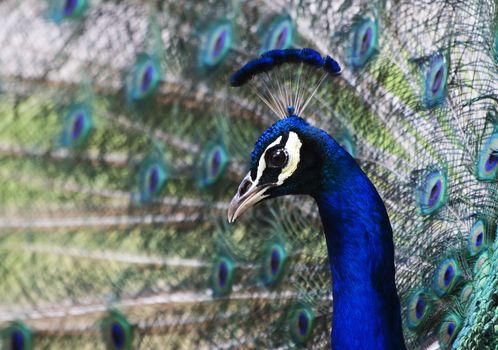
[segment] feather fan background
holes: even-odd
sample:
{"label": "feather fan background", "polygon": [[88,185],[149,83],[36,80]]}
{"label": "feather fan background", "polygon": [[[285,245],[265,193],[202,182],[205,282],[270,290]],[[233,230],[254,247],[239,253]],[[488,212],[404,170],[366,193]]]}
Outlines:
{"label": "feather fan background", "polygon": [[315,206],[308,198],[288,198],[256,207],[236,225],[226,223],[227,205],[248,166],[248,155],[257,136],[276,119],[272,112],[249,91],[236,91],[228,87],[228,76],[246,61],[268,50],[295,47],[311,47],[337,58],[345,68],[341,80],[323,84],[309,113],[310,122],[327,130],[354,157],[376,185],[388,209],[395,235],[397,276],[407,343],[410,349],[498,349],[498,242],[496,233],[498,201],[498,5],[491,0],[441,1],[410,0],[192,1],[9,0],[0,3],[0,317],[3,349],[255,349],[330,348],[331,296],[327,252]]}

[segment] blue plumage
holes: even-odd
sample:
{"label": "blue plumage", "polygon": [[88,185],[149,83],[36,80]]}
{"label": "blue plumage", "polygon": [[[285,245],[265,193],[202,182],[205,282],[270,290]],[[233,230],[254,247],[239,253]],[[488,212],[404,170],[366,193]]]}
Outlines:
{"label": "blue plumage", "polygon": [[230,84],[235,87],[242,86],[258,74],[269,71],[278,66],[284,63],[301,63],[316,68],[323,68],[324,71],[332,75],[337,75],[341,69],[338,63],[328,55],[323,59],[318,52],[309,48],[304,48],[302,49],[295,49],[273,50],[264,53],[258,58],[248,62],[231,76],[230,80]]}
{"label": "blue plumage", "polygon": [[[323,225],[328,249],[332,279],[334,309],[332,331],[332,343],[339,349],[389,349],[398,350],[404,348],[399,300],[397,295],[395,283],[394,252],[392,231],[384,204],[374,187],[349,154],[324,131],[313,127],[298,116],[290,116],[277,122],[264,132],[257,141],[251,156],[251,173],[254,180],[263,153],[267,152],[268,147],[279,137],[287,137],[292,131],[297,134],[302,145],[300,152],[301,157],[311,161],[310,168],[290,177],[288,181],[267,191],[271,197],[290,194],[308,194],[316,199]],[[351,337],[358,329],[361,324],[362,337]],[[315,162],[310,160],[316,156]]]}
{"label": "blue plumage", "polygon": [[[394,248],[392,240],[392,232],[384,205],[373,186],[349,155],[338,150],[338,145],[330,139],[324,150],[325,155],[334,154],[331,158],[325,161],[322,182],[322,190],[315,195],[321,216],[328,248],[333,285],[334,305],[334,316],[332,328],[332,343],[339,349],[403,349],[404,345],[401,324],[400,307],[394,279]],[[362,336],[358,338],[350,336],[356,332],[360,323]]]}

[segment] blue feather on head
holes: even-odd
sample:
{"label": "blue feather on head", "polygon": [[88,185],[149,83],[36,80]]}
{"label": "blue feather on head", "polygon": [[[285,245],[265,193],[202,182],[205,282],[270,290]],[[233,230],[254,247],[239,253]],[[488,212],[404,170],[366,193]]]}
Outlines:
{"label": "blue feather on head", "polygon": [[317,68],[321,68],[327,73],[331,75],[336,75],[340,74],[341,70],[339,63],[329,56],[322,58],[318,52],[309,48],[305,48],[301,49],[295,49],[273,50],[263,53],[259,58],[252,60],[247,63],[233,74],[230,79],[230,84],[236,88],[245,84],[258,74],[270,71],[274,68],[284,63],[294,63],[292,64],[302,63]]}

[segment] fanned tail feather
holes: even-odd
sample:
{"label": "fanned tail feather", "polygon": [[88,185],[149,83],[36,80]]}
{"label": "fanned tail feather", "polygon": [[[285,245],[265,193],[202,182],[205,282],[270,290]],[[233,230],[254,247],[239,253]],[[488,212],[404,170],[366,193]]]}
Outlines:
{"label": "fanned tail feather", "polygon": [[[199,349],[330,348],[331,299],[329,264],[316,209],[307,198],[293,197],[257,207],[233,227],[226,223],[226,212],[233,189],[248,170],[246,158],[256,137],[278,116],[285,117],[289,107],[299,108],[310,123],[328,131],[355,159],[376,186],[388,210],[394,233],[396,281],[402,304],[404,332],[409,349],[496,349],[497,312],[498,128],[498,36],[497,5],[491,1],[289,1],[133,2],[55,1],[6,1],[0,4],[0,189],[0,318],[2,343],[43,348],[113,349],[150,348]],[[248,80],[253,88],[235,92],[228,85],[230,75],[246,62],[268,51],[310,47],[336,58],[343,70],[338,80],[301,63],[279,67]],[[254,96],[254,90],[261,94],[261,81],[273,95],[264,95],[268,106]],[[276,105],[282,98],[293,106]]]}

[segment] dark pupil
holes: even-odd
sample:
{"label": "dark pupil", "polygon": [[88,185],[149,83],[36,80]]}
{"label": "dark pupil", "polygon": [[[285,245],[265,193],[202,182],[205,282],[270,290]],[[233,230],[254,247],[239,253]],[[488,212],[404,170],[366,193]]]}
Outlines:
{"label": "dark pupil", "polygon": [[114,345],[117,349],[122,349],[124,345],[125,341],[125,336],[124,331],[120,324],[116,323],[113,323],[111,327],[111,335],[112,341]]}
{"label": "dark pupil", "polygon": [[447,330],[448,337],[449,336],[451,337],[452,336],[454,332],[455,326],[453,323],[449,323]]}
{"label": "dark pupil", "polygon": [[228,273],[228,269],[226,263],[223,262],[219,264],[218,277],[220,287],[223,288],[225,285]]}
{"label": "dark pupil", "polygon": [[486,171],[490,171],[494,169],[498,163],[498,151],[493,151],[489,156],[486,162],[485,167]]}
{"label": "dark pupil", "polygon": [[437,72],[434,79],[432,86],[432,89],[431,89],[434,94],[438,91],[440,87],[442,82],[443,72],[443,67],[441,67]]}
{"label": "dark pupil", "polygon": [[441,190],[441,186],[442,184],[440,180],[438,180],[434,185],[431,190],[431,192],[429,198],[429,206],[433,206],[439,197]]}
{"label": "dark pupil", "polygon": [[156,191],[159,179],[158,169],[154,167],[155,168],[152,168],[149,179],[149,192],[154,192]]}
{"label": "dark pupil", "polygon": [[444,276],[444,283],[446,286],[450,283],[453,276],[453,267],[450,265],[449,265],[446,270]]}
{"label": "dark pupil", "polygon": [[367,50],[369,47],[371,39],[372,33],[372,29],[370,28],[368,28],[364,35],[363,34],[361,47],[360,54],[362,54],[363,55]]}
{"label": "dark pupil", "polygon": [[270,260],[271,273],[274,275],[277,271],[280,264],[280,255],[278,251],[279,250],[274,249],[271,253],[271,262]]}
{"label": "dark pupil", "polygon": [[153,68],[151,65],[148,65],[142,77],[141,86],[141,91],[144,92],[149,88],[152,80]]}
{"label": "dark pupil", "polygon": [[64,7],[63,12],[65,16],[67,16],[71,15],[75,8],[77,3],[77,0],[66,0],[64,4]]}
{"label": "dark pupil", "polygon": [[476,247],[482,246],[481,245],[483,241],[483,233],[481,233],[483,232],[479,233],[476,239]]}
{"label": "dark pupil", "polygon": [[213,54],[214,57],[218,56],[221,52],[223,48],[227,33],[224,29],[224,31],[222,31],[216,40],[214,49]]}
{"label": "dark pupil", "polygon": [[299,313],[298,322],[299,331],[302,336],[304,336],[306,333],[308,329],[308,319],[305,313],[304,312],[300,312],[302,313]]}
{"label": "dark pupil", "polygon": [[211,176],[215,176],[217,174],[221,161],[221,155],[219,150],[216,150],[211,161]]}
{"label": "dark pupil", "polygon": [[270,157],[270,164],[275,167],[282,167],[286,164],[287,160],[287,156],[285,151],[282,149],[278,149],[273,152],[272,153]]}
{"label": "dark pupil", "polygon": [[24,339],[23,334],[18,330],[16,330],[12,332],[11,337],[11,349],[14,350],[23,350],[24,348]]}
{"label": "dark pupil", "polygon": [[424,310],[425,306],[425,302],[422,298],[418,299],[415,310],[416,311],[416,315],[417,319],[420,319],[422,317]]}
{"label": "dark pupil", "polygon": [[72,135],[71,135],[73,140],[78,138],[80,135],[83,128],[84,122],[84,118],[83,114],[79,113],[76,117],[73,126],[72,131]]}
{"label": "dark pupil", "polygon": [[288,30],[288,29],[286,26],[279,34],[277,40],[275,49],[281,49],[283,46],[285,42],[287,36]]}

